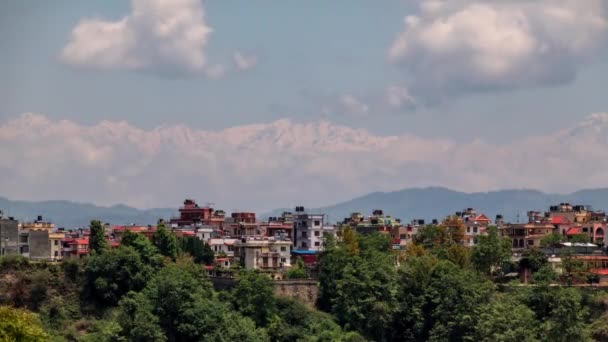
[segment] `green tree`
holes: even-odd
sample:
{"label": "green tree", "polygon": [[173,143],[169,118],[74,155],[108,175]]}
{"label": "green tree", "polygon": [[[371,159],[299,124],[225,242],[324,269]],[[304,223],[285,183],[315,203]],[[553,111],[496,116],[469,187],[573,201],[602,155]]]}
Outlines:
{"label": "green tree", "polygon": [[102,254],[95,254],[90,257],[85,268],[85,288],[89,298],[104,306],[115,305],[123,295],[132,290],[137,291],[143,289],[146,283],[151,277],[154,270],[151,266],[144,263],[140,254],[131,247],[120,246],[119,248],[110,250]]}
{"label": "green tree", "polygon": [[438,230],[439,230],[437,225],[426,225],[426,226],[419,228],[414,238],[415,243],[422,246],[428,250],[432,249],[435,245],[435,242],[437,238]]}
{"label": "green tree", "polygon": [[258,327],[264,327],[269,323],[271,318],[276,313],[276,307],[273,289],[272,280],[266,275],[253,271],[241,271],[238,276],[236,285],[233,291],[233,296],[234,300],[233,305],[242,315],[252,318]]}
{"label": "green tree", "polygon": [[471,260],[475,269],[487,275],[493,276],[504,264],[508,263],[511,257],[511,241],[507,238],[500,237],[497,226],[489,226],[486,231],[487,235],[479,235],[476,239],[476,244],[472,247]]}
{"label": "green tree", "polygon": [[178,253],[177,242],[176,238],[174,234],[168,230],[163,222],[159,222],[156,230],[153,234],[152,239],[153,244],[157,247],[161,254],[165,256],[170,258],[175,261]]}
{"label": "green tree", "polygon": [[103,227],[100,221],[96,220],[92,220],[89,227],[90,231],[89,247],[92,253],[100,254],[108,250],[108,245],[107,241],[105,237],[105,232]]}
{"label": "green tree", "polygon": [[589,243],[591,239],[590,240],[590,236],[585,233],[581,233],[579,234],[571,235],[569,238],[569,242],[576,243]]}
{"label": "green tree", "polygon": [[286,272],[286,275],[287,279],[301,279],[306,278],[308,277],[304,262],[303,262],[302,258],[298,257],[295,264]]}
{"label": "green tree", "polygon": [[194,236],[187,236],[179,239],[179,245],[181,250],[187,253],[193,257],[195,263],[199,263],[207,265],[212,265],[215,257],[215,254],[209,245],[203,241],[199,238]]}
{"label": "green tree", "polygon": [[542,267],[548,263],[548,259],[546,255],[541,251],[537,248],[533,248],[525,250],[522,254],[521,258],[519,263],[521,267],[529,268],[533,272],[538,271]]}
{"label": "green tree", "polygon": [[119,301],[119,314],[117,320],[121,327],[121,335],[129,341],[137,342],[158,341],[163,341],[166,339],[160,326],[158,317],[152,313],[152,304],[142,293],[130,292]]}
{"label": "green tree", "polygon": [[478,321],[472,333],[471,340],[483,342],[516,342],[525,341],[527,342],[538,341],[538,331],[537,327],[539,324],[535,317],[534,312],[525,305],[518,302],[515,299],[504,296],[497,296],[490,302],[480,306],[476,313],[478,316]]}
{"label": "green tree", "polygon": [[542,247],[555,247],[557,246],[564,241],[564,236],[560,234],[557,233],[553,233],[546,236],[542,238],[540,243]]}
{"label": "green tree", "polygon": [[29,342],[46,341],[50,338],[43,329],[37,315],[26,310],[14,308],[6,306],[0,306],[0,341],[20,341]]}
{"label": "green tree", "polygon": [[602,342],[608,342],[608,314],[604,314],[595,320],[591,323],[590,328],[591,335],[595,341]]}
{"label": "green tree", "polygon": [[162,256],[157,248],[151,242],[147,237],[141,234],[134,233],[126,229],[120,241],[122,247],[130,247],[137,251],[141,257],[144,262],[149,265],[156,269],[160,268],[162,266],[163,260]]}

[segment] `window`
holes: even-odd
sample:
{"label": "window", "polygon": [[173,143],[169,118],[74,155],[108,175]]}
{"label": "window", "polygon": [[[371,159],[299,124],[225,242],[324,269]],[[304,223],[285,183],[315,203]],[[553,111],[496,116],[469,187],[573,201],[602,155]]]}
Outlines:
{"label": "window", "polygon": [[527,245],[529,246],[533,246],[534,244],[534,240],[527,240]]}
{"label": "window", "polygon": [[281,247],[281,251],[283,252],[286,251],[286,247]]}
{"label": "window", "polygon": [[301,247],[303,248],[307,248],[308,247],[306,242],[302,242]]}
{"label": "window", "polygon": [[467,227],[467,233],[470,233],[470,227]]}
{"label": "window", "polygon": [[55,251],[54,254],[55,257],[58,257],[58,253],[59,255],[58,251]]}
{"label": "window", "polygon": [[314,222],[314,226],[320,226],[320,220],[315,220]]}
{"label": "window", "polygon": [[302,237],[305,238],[307,237],[307,232],[305,231],[302,232]]}
{"label": "window", "polygon": [[478,228],[476,227],[474,227],[473,230],[474,233],[477,233],[478,232]]}
{"label": "window", "polygon": [[286,262],[286,258],[281,258],[281,262],[284,263]]}
{"label": "window", "polygon": [[401,234],[400,237],[400,239],[406,239],[406,234]]}
{"label": "window", "polygon": [[318,241],[313,244],[316,246],[320,246],[320,242]]}
{"label": "window", "polygon": [[54,240],[54,245],[57,246],[59,241],[58,240]]}
{"label": "window", "polygon": [[228,245],[228,251],[233,251],[234,249],[235,248],[231,245]]}
{"label": "window", "polygon": [[314,235],[318,237],[319,235],[320,237],[320,232],[319,231],[315,231],[314,234]]}

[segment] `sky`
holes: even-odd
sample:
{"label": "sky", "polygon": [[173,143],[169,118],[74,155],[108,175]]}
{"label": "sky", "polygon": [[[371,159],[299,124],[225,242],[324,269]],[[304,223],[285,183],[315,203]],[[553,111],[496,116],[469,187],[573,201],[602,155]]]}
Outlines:
{"label": "sky", "polygon": [[64,199],[107,205],[121,203],[144,208],[177,205],[186,195],[227,209],[265,210],[295,205],[322,206],[374,191],[389,191],[409,187],[444,186],[463,191],[485,191],[509,188],[530,188],[563,193],[583,188],[608,186],[607,166],[608,104],[605,82],[608,75],[608,0],[494,0],[280,1],[160,0],[56,1],[11,0],[0,3],[0,180],[0,196],[31,200]]}

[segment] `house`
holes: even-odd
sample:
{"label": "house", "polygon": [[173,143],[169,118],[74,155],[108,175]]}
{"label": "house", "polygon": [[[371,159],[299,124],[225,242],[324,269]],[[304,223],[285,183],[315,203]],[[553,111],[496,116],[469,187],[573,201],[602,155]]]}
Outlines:
{"label": "house", "polygon": [[48,221],[44,221],[41,215],[33,222],[24,222],[19,225],[19,246],[21,254],[31,259],[44,260],[56,260],[60,259],[60,254],[55,256],[55,252],[60,252],[59,241],[61,241],[61,237],[54,234],[55,225]]}
{"label": "house", "polygon": [[553,234],[556,230],[555,226],[547,222],[541,222],[535,223],[515,224],[508,224],[499,229],[500,232],[503,237],[507,237],[512,240],[512,249],[519,249],[535,247],[541,247],[541,241],[546,235]]}
{"label": "house", "polygon": [[233,238],[214,238],[207,240],[207,242],[212,250],[213,250],[216,256],[222,256],[231,258],[234,257],[234,251],[236,242],[240,240]]}
{"label": "house", "polygon": [[234,254],[235,260],[237,260],[247,269],[254,269],[276,271],[287,269],[291,266],[290,257],[291,241],[286,239],[272,237],[258,236],[246,236],[236,241],[235,245]]}
{"label": "house", "polygon": [[310,250],[319,251],[323,249],[323,239],[325,234],[335,234],[335,227],[326,224],[325,215],[323,214],[315,214],[306,212],[304,206],[297,206],[293,217],[293,236],[292,240],[294,249],[303,250]]}
{"label": "house", "polygon": [[62,250],[63,254],[63,258],[80,258],[89,254],[89,237],[73,237],[69,236],[71,237],[66,237],[63,241],[63,248]]}
{"label": "house", "polygon": [[468,208],[460,212],[456,212],[456,216],[460,218],[463,222],[465,226],[464,241],[464,245],[469,246],[474,246],[476,243],[476,238],[477,236],[485,234],[488,226],[490,225],[491,221],[486,215],[482,213],[478,214],[474,208]]}
{"label": "house", "polygon": [[384,234],[392,234],[394,228],[401,225],[400,219],[394,218],[389,215],[385,215],[382,209],[375,209],[369,217],[365,217],[363,214],[356,212],[357,213],[352,213],[350,217],[343,220],[341,224],[341,228],[348,227],[355,230],[358,234],[370,234],[374,232],[378,232]]}
{"label": "house", "polygon": [[11,217],[4,217],[2,211],[0,211],[0,255],[19,254],[19,227],[18,221]]}

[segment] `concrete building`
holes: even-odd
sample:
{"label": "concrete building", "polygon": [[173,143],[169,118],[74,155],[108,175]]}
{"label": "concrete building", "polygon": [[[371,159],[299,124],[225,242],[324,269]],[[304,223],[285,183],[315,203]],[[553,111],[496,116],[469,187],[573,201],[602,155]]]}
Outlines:
{"label": "concrete building", "polygon": [[55,260],[54,252],[58,247],[53,250],[51,244],[54,244],[50,237],[53,233],[55,226],[53,223],[43,220],[42,216],[38,216],[35,222],[25,222],[20,225],[20,242],[19,240],[21,254],[31,259],[44,260]]}
{"label": "concrete building", "polygon": [[271,271],[277,271],[286,269],[291,267],[290,257],[291,241],[284,239],[279,239],[272,237],[258,237],[248,236],[242,238],[235,243],[234,257],[247,269],[255,269]]}
{"label": "concrete building", "polygon": [[2,212],[0,210],[0,255],[18,254],[20,253],[19,246],[19,236],[18,221],[13,219],[12,217],[4,217]]}
{"label": "concrete building", "polygon": [[297,250],[311,250],[318,251],[322,250],[323,238],[324,234],[335,234],[335,227],[326,224],[325,215],[321,214],[306,213],[304,206],[297,206],[293,217],[293,225],[294,229],[293,238],[293,248]]}

